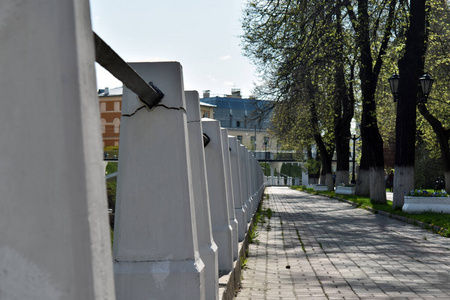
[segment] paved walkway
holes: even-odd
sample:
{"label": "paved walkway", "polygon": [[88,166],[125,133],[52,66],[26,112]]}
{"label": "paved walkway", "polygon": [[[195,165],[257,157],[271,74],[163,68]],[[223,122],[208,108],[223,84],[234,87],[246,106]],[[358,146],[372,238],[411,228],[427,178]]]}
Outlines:
{"label": "paved walkway", "polygon": [[360,209],[355,209],[348,204],[317,195],[312,195],[282,187],[270,187],[265,190],[271,199],[263,201],[263,209],[272,209],[271,219],[266,218],[264,225],[258,225],[259,244],[250,244],[248,261],[242,276],[241,289],[235,299],[409,299],[450,299],[450,240],[416,227]]}

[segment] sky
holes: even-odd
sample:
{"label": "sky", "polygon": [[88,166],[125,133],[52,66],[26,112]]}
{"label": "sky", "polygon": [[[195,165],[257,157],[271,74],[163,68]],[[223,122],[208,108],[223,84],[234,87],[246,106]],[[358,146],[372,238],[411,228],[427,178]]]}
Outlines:
{"label": "sky", "polygon": [[[178,61],[183,66],[184,90],[197,90],[201,96],[204,90],[210,90],[212,96],[230,94],[232,88],[241,89],[241,95],[250,96],[257,80],[256,69],[247,57],[244,57],[240,37],[243,33],[241,26],[242,12],[247,0],[136,0],[90,0],[92,26],[94,31],[127,62],[162,61]],[[96,63],[97,81],[97,88],[107,87],[112,88],[122,86],[121,82]]]}

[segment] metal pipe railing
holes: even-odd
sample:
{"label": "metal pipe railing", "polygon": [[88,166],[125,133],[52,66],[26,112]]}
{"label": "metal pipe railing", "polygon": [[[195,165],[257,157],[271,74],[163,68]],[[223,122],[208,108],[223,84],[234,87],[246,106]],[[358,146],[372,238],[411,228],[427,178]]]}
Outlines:
{"label": "metal pipe railing", "polygon": [[151,109],[159,103],[163,99],[164,95],[159,89],[150,82],[148,83],[128,64],[108,45],[93,31],[95,47],[96,61],[98,63],[115,77],[121,81],[126,87],[133,91],[146,106]]}

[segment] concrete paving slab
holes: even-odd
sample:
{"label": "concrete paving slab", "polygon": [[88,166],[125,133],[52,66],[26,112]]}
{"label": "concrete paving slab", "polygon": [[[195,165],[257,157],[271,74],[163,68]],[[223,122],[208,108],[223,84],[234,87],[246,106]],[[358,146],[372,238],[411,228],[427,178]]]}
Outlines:
{"label": "concrete paving slab", "polygon": [[286,187],[268,187],[265,192],[269,195],[269,200],[264,200],[262,210],[272,209],[272,219],[265,218],[265,224],[258,224],[259,244],[251,244],[246,268],[242,273],[241,288],[234,299],[421,299],[450,298],[450,240],[412,225],[408,224],[360,209],[355,209],[349,204],[325,197],[292,190]]}

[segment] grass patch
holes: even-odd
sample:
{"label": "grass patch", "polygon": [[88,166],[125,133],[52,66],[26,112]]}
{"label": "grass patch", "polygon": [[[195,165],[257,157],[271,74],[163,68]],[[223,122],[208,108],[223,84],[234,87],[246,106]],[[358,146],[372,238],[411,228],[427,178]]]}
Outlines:
{"label": "grass patch", "polygon": [[241,269],[247,269],[247,265],[248,261],[247,257],[240,257]]}
{"label": "grass patch", "polygon": [[[334,191],[323,191],[319,192],[313,192],[313,194],[321,194],[329,196],[334,198],[343,199],[350,201],[357,204],[357,207],[364,208],[371,208],[377,211],[383,211],[391,214],[405,217],[411,219],[419,221],[431,226],[428,229],[445,237],[450,237],[450,214],[434,213],[430,212],[426,212],[419,214],[411,214],[404,212],[400,209],[394,209],[392,206],[392,202],[388,200],[387,204],[375,204],[371,202],[369,197],[365,197],[356,195],[336,195]],[[294,185],[293,189],[312,193],[311,192],[310,189],[303,189],[300,187],[295,187]],[[432,226],[436,226],[439,227],[439,230],[435,230]]]}
{"label": "grass patch", "polygon": [[255,244],[259,245],[259,241],[258,236],[259,238],[259,231],[258,233],[256,226],[257,228],[256,222],[251,228],[251,229],[248,234],[248,239],[250,244]]}

